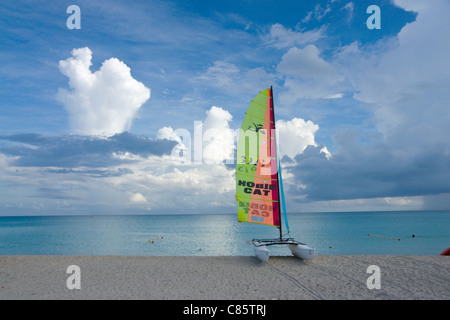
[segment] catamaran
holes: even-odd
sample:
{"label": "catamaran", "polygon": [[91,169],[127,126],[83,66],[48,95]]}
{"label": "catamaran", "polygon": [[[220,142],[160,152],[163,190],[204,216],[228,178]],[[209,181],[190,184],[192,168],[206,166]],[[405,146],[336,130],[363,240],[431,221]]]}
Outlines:
{"label": "catamaran", "polygon": [[[283,188],[280,161],[275,124],[273,91],[272,87],[259,93],[251,102],[245,115],[240,131],[236,155],[236,196],[238,212],[238,221],[274,226],[279,229],[279,238],[271,239],[254,239],[250,241],[253,246],[256,257],[263,261],[268,261],[270,253],[269,246],[276,245],[287,245],[293,254],[301,259],[312,260],[315,254],[315,249],[290,237]],[[283,214],[283,218],[286,228],[286,234],[283,234],[281,210]]]}

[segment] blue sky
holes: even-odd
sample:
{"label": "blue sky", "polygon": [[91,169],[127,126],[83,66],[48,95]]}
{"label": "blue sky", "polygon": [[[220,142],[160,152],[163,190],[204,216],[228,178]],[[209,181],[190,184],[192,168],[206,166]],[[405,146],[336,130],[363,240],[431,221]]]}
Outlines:
{"label": "blue sky", "polygon": [[[235,211],[233,166],[222,164],[233,151],[233,141],[228,141],[231,132],[239,128],[249,101],[260,91],[272,85],[274,89],[289,211],[401,210],[448,209],[450,205],[449,89],[450,67],[448,63],[450,24],[447,19],[450,9],[449,1],[356,1],[338,0],[316,1],[217,0],[213,1],[1,1],[0,14],[0,215],[43,214],[98,214],[231,213]],[[193,143],[196,125],[203,123],[203,133],[214,132],[213,136],[203,136],[203,161],[199,163],[176,163],[171,156],[181,141],[184,147],[189,146],[180,133],[189,132]],[[374,4],[381,9],[381,29],[367,29],[367,7]],[[81,9],[81,29],[68,29],[66,8],[75,4]]]}

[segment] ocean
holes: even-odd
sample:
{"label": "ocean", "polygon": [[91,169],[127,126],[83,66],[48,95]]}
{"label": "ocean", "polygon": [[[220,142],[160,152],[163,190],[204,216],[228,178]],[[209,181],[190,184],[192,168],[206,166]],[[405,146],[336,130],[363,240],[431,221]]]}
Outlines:
{"label": "ocean", "polygon": [[[153,256],[246,256],[253,255],[253,249],[245,241],[257,238],[277,238],[280,232],[275,227],[244,223],[238,223],[236,215],[181,215],[115,216],[38,216],[0,217],[0,255],[110,255]],[[351,212],[329,213],[307,213],[289,214],[290,236],[317,249],[317,255],[438,255],[450,246],[450,211],[402,211],[400,212]],[[270,255],[291,255],[286,247],[272,246]]]}

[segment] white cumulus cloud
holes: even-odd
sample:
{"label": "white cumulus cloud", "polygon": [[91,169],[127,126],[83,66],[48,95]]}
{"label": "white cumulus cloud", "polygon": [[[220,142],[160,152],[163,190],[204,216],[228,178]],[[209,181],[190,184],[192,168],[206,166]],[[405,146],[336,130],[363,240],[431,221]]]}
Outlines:
{"label": "white cumulus cloud", "polygon": [[195,127],[193,136],[187,129],[178,129],[174,130],[170,127],[164,127],[159,130],[157,135],[158,139],[164,139],[179,142],[172,150],[172,160],[183,163],[202,162],[206,164],[219,164],[225,161],[233,161],[234,157],[235,141],[235,130],[231,129],[229,124],[232,119],[232,115],[228,111],[216,106],[212,106],[206,113],[206,117],[204,121],[197,121],[194,123]]}
{"label": "white cumulus cloud", "polygon": [[229,123],[232,119],[231,113],[219,107],[214,106],[206,112],[207,116],[203,125],[203,158],[206,163],[219,163],[227,159],[232,159],[234,156],[234,131],[229,127]]}
{"label": "white cumulus cloud", "polygon": [[110,136],[127,130],[131,127],[132,121],[140,107],[150,98],[150,89],[132,77],[130,68],[123,62],[114,57],[103,62],[101,68],[93,73],[90,69],[92,56],[92,52],[88,47],[72,50],[72,57],[59,62],[59,70],[69,78],[69,90],[60,88],[56,98],[63,104],[68,112],[72,131],[77,134]]}
{"label": "white cumulus cloud", "polygon": [[302,49],[299,49],[295,47],[292,48],[283,56],[281,61],[277,68],[278,71],[287,74],[300,76],[304,78],[313,78],[332,77],[337,75],[336,70],[328,63],[320,57],[319,49],[314,45],[309,45]]}
{"label": "white cumulus cloud", "polygon": [[136,203],[147,203],[147,198],[140,193],[134,193],[136,194],[132,194],[130,197],[131,202]]}
{"label": "white cumulus cloud", "polygon": [[280,95],[281,102],[292,106],[298,99],[320,99],[341,98],[343,90],[345,86],[344,82],[345,78],[332,64],[324,60],[320,55],[320,51],[315,45],[311,44],[301,49],[294,47],[290,49],[283,56],[277,67],[277,71],[285,76],[284,86],[289,90]]}
{"label": "white cumulus cloud", "polygon": [[294,118],[287,121],[281,120],[276,121],[276,126],[279,131],[279,138],[280,152],[281,156],[287,155],[293,160],[297,154],[301,154],[309,145],[317,146],[314,137],[316,132],[319,128],[319,126],[311,121],[310,120],[306,121],[300,118]]}

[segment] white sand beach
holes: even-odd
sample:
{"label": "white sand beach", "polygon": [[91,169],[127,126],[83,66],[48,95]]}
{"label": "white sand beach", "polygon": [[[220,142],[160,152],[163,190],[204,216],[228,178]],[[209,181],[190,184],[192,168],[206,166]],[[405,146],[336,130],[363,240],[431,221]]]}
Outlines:
{"label": "white sand beach", "polygon": [[[450,258],[442,256],[362,256],[318,256],[312,261],[305,261],[292,257],[271,257],[268,263],[264,263],[252,256],[238,257],[192,257],[91,256],[0,256],[0,299],[73,299],[77,300],[90,299],[201,300],[336,300],[405,300],[409,299],[422,300],[450,300]],[[72,275],[66,271],[71,264],[80,267],[80,289],[68,290],[67,279]],[[373,274],[367,273],[367,268],[372,265],[378,266],[380,271],[380,289],[368,289],[367,280]]]}

